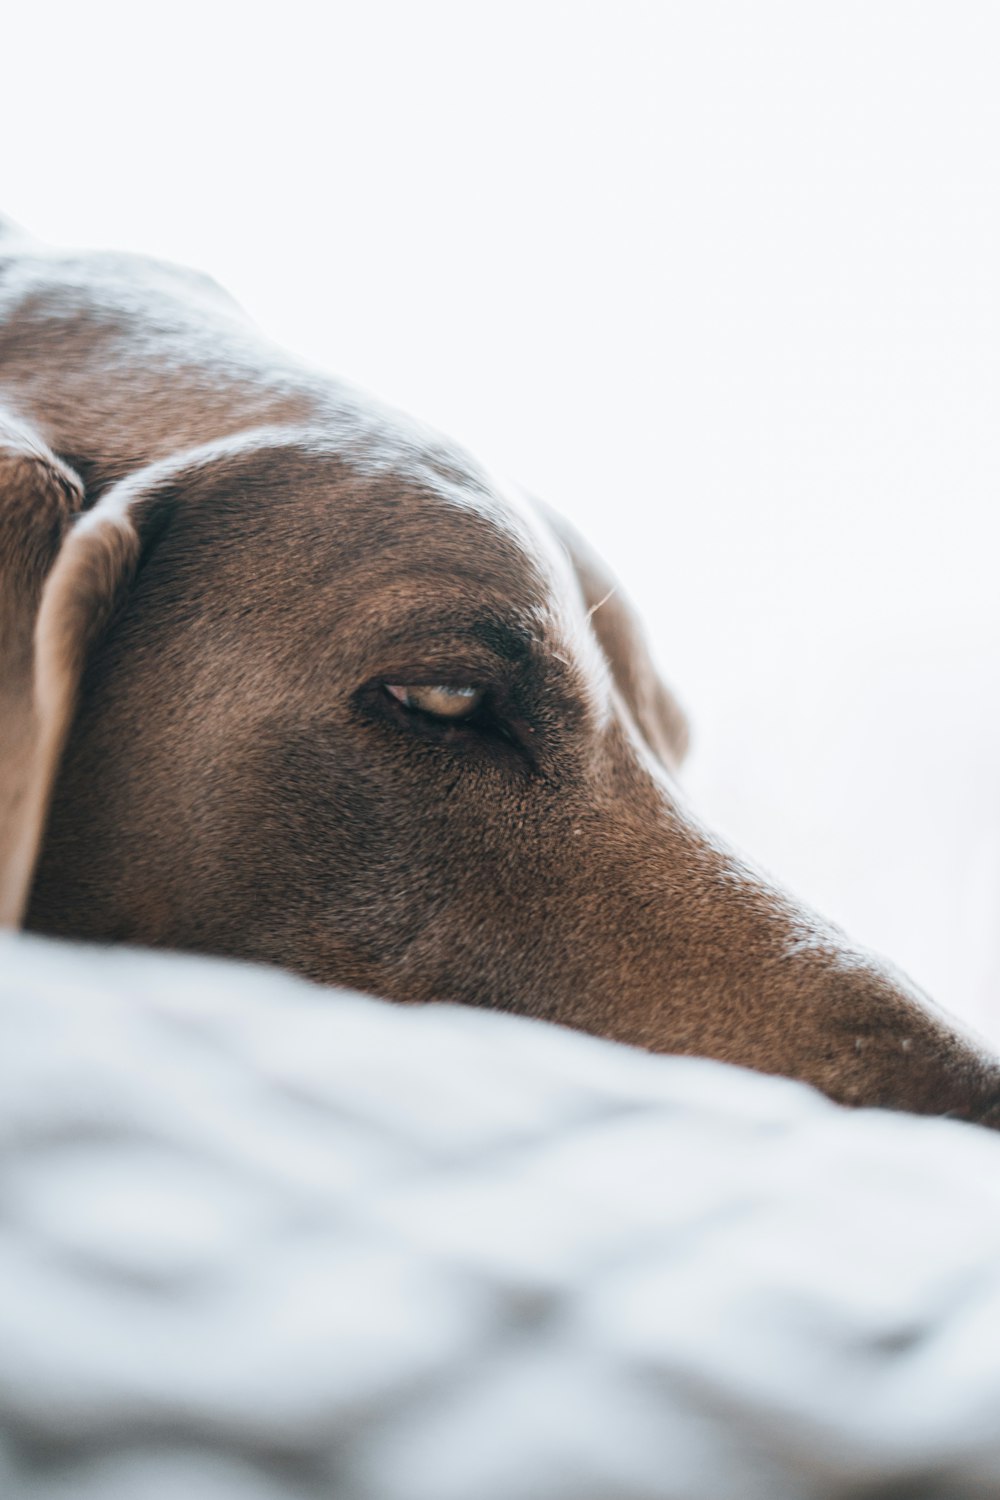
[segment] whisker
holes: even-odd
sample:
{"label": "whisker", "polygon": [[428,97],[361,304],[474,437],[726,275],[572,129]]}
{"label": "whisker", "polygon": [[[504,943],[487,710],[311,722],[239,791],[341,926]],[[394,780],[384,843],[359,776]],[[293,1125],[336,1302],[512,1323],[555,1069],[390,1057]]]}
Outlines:
{"label": "whisker", "polygon": [[588,610],[587,619],[590,620],[599,608],[600,608],[617,592],[617,584],[608,591],[602,599],[601,599]]}

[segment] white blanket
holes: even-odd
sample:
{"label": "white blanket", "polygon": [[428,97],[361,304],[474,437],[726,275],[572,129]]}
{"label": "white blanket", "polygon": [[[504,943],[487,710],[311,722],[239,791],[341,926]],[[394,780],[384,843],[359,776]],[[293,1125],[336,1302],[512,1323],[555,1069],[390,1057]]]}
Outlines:
{"label": "white blanket", "polygon": [[448,1007],[398,1008],[249,968],[184,958],[89,950],[14,937],[0,940],[0,1488],[4,1500],[714,1500],[808,1500],[837,1497],[960,1500],[1000,1496],[1000,1137],[957,1123],[837,1109],[806,1088],[695,1060],[660,1059],[528,1021]]}

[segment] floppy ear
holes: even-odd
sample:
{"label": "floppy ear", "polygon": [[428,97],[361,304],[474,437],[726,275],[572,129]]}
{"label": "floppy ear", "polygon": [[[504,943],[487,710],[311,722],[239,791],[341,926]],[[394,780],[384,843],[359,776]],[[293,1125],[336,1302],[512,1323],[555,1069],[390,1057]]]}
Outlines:
{"label": "floppy ear", "polygon": [[142,484],[149,470],[113,486],[93,509],[72,520],[84,501],[80,479],[21,426],[6,447],[0,427],[0,925],[15,926],[22,920],[58,766],[76,707],[81,676],[89,651],[126,592],[167,497],[163,489]]}
{"label": "floppy ear", "polygon": [[35,690],[37,660],[35,633],[43,589],[72,517],[84,505],[83,485],[77,476],[53,454],[38,434],[15,416],[0,410],[0,926],[19,923],[33,856],[34,791],[35,761],[40,725]]}
{"label": "floppy ear", "polygon": [[611,669],[614,681],[644,739],[665,765],[673,769],[680,766],[689,745],[689,727],[682,709],[661,679],[652,661],[639,618],[602,560],[566,520],[545,506],[542,512],[570,556],[589,612],[590,623]]}

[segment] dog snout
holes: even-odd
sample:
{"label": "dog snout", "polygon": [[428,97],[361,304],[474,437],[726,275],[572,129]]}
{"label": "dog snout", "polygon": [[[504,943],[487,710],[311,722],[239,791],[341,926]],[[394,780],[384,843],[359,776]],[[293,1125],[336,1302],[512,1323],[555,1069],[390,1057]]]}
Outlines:
{"label": "dog snout", "polygon": [[1000,1128],[1000,1064],[900,972],[876,956],[854,947],[841,931],[795,901],[690,819],[677,801],[664,799],[641,831],[633,824],[617,839],[610,865],[595,840],[583,865],[590,894],[580,898],[589,914],[601,909],[601,921],[590,920],[576,947],[599,980],[589,984],[579,965],[574,972],[576,995],[608,989],[607,974],[618,975],[614,1007],[585,1015],[578,1000],[573,1022],[661,1052],[705,1056],[812,1084],[839,1103],[961,1118]]}
{"label": "dog snout", "polygon": [[967,1120],[1000,1127],[1000,1066],[974,1038],[965,1034],[906,977],[874,957],[848,952],[829,955],[830,971],[811,982],[818,984],[826,1023],[813,1066],[817,1076],[809,1079],[810,1059],[805,1059],[804,1076],[844,1104],[877,1107]]}

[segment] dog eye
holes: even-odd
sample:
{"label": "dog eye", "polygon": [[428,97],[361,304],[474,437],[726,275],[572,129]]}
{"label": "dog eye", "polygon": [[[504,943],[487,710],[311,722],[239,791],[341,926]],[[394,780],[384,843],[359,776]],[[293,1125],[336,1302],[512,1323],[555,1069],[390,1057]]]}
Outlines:
{"label": "dog eye", "polygon": [[454,721],[471,717],[482,704],[485,697],[485,690],[474,687],[459,687],[442,685],[424,686],[407,686],[386,683],[385,688],[388,693],[407,708],[434,718]]}

